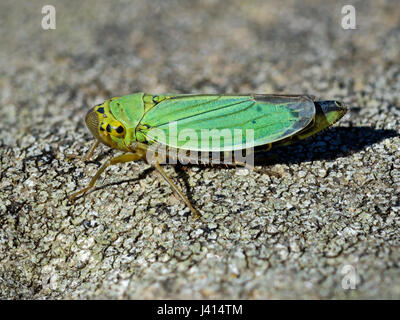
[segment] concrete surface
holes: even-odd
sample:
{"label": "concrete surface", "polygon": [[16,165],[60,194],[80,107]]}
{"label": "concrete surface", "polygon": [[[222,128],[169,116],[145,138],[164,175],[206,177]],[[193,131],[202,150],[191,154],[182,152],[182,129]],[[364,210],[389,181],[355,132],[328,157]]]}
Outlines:
{"label": "concrete surface", "polygon": [[[400,20],[397,1],[350,1],[356,8],[357,30],[344,30],[341,26],[341,7],[349,2],[303,1],[206,1],[84,1],[0,1],[0,156],[0,299],[94,299],[224,298],[265,299],[400,298],[399,240],[400,126]],[[189,196],[202,214],[201,220],[193,221],[188,210],[145,163],[123,164],[109,169],[94,191],[71,205],[65,196],[86,185],[97,169],[111,154],[105,147],[98,151],[96,161],[87,164],[66,159],[65,153],[83,153],[90,147],[91,137],[82,120],[88,108],[109,98],[139,91],[154,93],[172,92],[183,93],[309,93],[327,99],[339,99],[348,104],[351,111],[335,127],[310,141],[266,154],[261,167],[279,173],[281,178],[255,172],[241,176],[233,169],[202,167],[166,167],[167,171]],[[43,30],[41,7],[50,3],[56,7],[56,30]],[[356,289],[346,289],[353,278]]]}

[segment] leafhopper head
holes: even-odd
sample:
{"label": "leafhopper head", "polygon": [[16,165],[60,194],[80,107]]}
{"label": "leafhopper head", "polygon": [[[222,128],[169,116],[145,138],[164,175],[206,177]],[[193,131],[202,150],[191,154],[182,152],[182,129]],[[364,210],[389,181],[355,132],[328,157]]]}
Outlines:
{"label": "leafhopper head", "polygon": [[124,151],[127,151],[128,149],[125,145],[124,140],[126,133],[126,129],[123,124],[114,117],[110,110],[109,105],[111,100],[108,100],[102,104],[97,105],[93,108],[88,111],[86,115],[85,121],[88,128],[95,138],[104,144],[112,148]]}

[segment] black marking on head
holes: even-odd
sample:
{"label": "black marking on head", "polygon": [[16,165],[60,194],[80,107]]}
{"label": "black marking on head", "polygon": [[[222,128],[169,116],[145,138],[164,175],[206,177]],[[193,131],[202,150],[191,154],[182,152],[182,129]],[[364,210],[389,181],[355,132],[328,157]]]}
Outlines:
{"label": "black marking on head", "polygon": [[156,95],[152,97],[152,99],[153,103],[157,104],[158,95]]}
{"label": "black marking on head", "polygon": [[100,127],[100,131],[104,131],[104,129],[101,125]]}
{"label": "black marking on head", "polygon": [[255,124],[256,124],[256,120],[252,120],[252,123]]}
{"label": "black marking on head", "polygon": [[104,114],[104,107],[101,107],[97,109],[97,113],[98,112],[102,114]]}
{"label": "black marking on head", "polygon": [[124,130],[122,126],[121,125],[116,128],[116,132],[120,134],[123,133]]}
{"label": "black marking on head", "polygon": [[107,132],[111,133],[109,132],[111,132],[111,127],[109,123],[106,128]]}

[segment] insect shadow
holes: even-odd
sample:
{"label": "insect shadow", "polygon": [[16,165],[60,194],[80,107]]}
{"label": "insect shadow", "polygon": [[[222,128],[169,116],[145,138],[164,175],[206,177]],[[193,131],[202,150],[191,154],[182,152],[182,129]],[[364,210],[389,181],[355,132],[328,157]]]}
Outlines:
{"label": "insect shadow", "polygon": [[262,152],[256,153],[255,160],[255,165],[263,166],[264,165],[287,164],[299,164],[303,162],[322,160],[333,160],[339,157],[344,157],[364,149],[385,139],[400,136],[398,132],[394,130],[382,129],[377,129],[370,127],[334,127],[310,139],[302,141],[293,145],[277,148],[267,152]]}

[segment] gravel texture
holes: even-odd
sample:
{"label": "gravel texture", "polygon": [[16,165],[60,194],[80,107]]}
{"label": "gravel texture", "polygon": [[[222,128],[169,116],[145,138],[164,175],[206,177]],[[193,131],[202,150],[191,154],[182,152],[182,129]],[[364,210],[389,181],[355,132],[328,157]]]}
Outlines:
{"label": "gravel texture", "polygon": [[[400,299],[400,204],[399,200],[400,172],[400,18],[397,1],[350,1],[356,8],[357,30],[344,30],[341,26],[341,9],[345,2],[309,1],[83,1],[2,1],[0,5],[0,157],[0,299],[126,299],[191,299],[364,298]],[[348,104],[350,111],[336,126],[311,140],[264,154],[260,168],[278,173],[280,177],[255,171],[249,174],[226,168],[165,166],[166,170],[189,196],[203,216],[193,221],[188,210],[149,166],[142,162],[111,167],[98,183],[98,188],[72,205],[66,196],[84,186],[112,152],[102,146],[91,163],[65,159],[65,153],[83,154],[90,147],[92,139],[82,120],[88,108],[109,98],[139,91],[154,93],[308,93],[327,99],[338,99]],[[41,9],[47,3],[56,7],[56,30],[43,30]],[[355,289],[346,289],[349,279],[355,279]]]}

